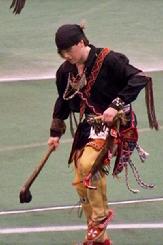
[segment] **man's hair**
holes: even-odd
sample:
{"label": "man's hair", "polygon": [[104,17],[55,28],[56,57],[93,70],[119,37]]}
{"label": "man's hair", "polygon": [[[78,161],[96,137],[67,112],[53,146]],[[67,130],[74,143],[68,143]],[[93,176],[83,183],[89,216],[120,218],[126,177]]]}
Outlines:
{"label": "man's hair", "polygon": [[89,45],[89,41],[86,36],[83,30],[84,28],[84,26],[82,26],[75,24],[65,24],[58,28],[58,29],[55,35],[55,41],[58,51],[58,53],[61,53],[62,50],[65,50],[73,46],[74,45],[78,44],[82,39],[86,47],[87,46]]}

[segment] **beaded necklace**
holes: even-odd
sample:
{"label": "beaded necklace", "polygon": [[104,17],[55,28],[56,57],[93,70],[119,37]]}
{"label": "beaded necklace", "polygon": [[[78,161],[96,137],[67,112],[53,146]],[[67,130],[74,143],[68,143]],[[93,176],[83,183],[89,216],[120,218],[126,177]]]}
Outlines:
{"label": "beaded necklace", "polygon": [[73,98],[74,98],[75,95],[79,93],[79,92],[83,87],[87,85],[86,75],[85,74],[85,69],[81,76],[78,74],[75,78],[73,75],[72,77],[70,73],[69,72],[68,79],[68,80],[66,88],[63,95],[63,99],[65,100],[69,100]]}

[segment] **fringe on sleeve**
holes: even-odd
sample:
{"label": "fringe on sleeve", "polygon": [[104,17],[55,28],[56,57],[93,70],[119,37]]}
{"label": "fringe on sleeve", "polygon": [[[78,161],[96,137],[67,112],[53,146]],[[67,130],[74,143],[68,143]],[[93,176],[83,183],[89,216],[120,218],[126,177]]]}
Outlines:
{"label": "fringe on sleeve", "polygon": [[153,90],[152,78],[148,77],[148,82],[145,88],[145,98],[147,110],[147,112],[149,123],[150,128],[157,130],[159,129],[159,125],[157,120],[156,117],[154,101]]}

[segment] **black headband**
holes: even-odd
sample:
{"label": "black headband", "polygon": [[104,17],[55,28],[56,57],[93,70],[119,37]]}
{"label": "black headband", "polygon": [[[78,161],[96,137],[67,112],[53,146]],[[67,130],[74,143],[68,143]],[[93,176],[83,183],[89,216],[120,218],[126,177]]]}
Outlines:
{"label": "black headband", "polygon": [[82,28],[79,25],[75,24],[65,24],[67,25],[62,25],[57,31],[55,35],[55,39],[56,45],[58,49],[58,51],[65,50],[80,42],[83,39],[81,38],[86,38]]}

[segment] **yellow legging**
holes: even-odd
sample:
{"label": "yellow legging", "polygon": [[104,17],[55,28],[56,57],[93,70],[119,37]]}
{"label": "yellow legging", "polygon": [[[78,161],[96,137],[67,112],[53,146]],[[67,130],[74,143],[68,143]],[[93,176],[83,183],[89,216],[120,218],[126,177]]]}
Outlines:
{"label": "yellow legging", "polygon": [[[85,187],[81,181],[82,181],[85,176],[87,176],[90,171],[93,164],[100,152],[100,151],[96,150],[90,146],[86,145],[83,151],[81,156],[78,159],[74,165],[75,173],[74,183],[76,183],[75,187],[80,198],[83,210],[87,220],[88,223],[90,219],[92,220],[96,223],[97,221],[97,224],[107,216],[108,212],[108,208],[106,192],[106,177],[104,173],[98,173],[98,174],[93,180],[92,184],[98,188],[96,189],[89,189]],[[103,241],[108,237],[106,233],[106,231],[105,230],[98,240],[99,241]]]}

